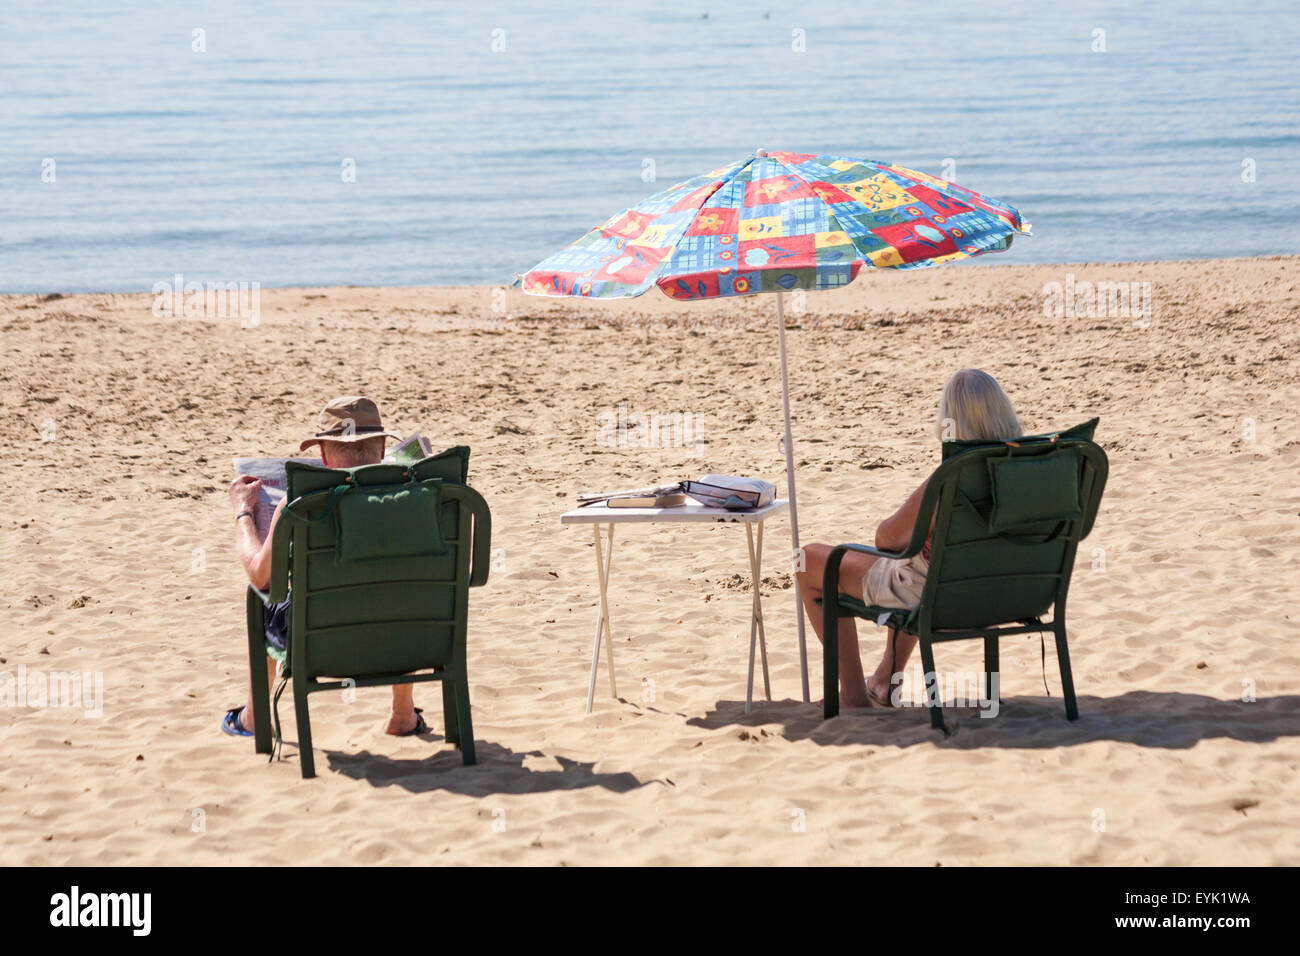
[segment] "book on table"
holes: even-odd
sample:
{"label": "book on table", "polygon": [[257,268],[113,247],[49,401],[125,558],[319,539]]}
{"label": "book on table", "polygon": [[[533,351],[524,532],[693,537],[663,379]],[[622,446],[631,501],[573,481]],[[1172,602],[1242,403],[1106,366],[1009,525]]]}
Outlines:
{"label": "book on table", "polygon": [[614,508],[662,508],[679,506],[686,504],[686,494],[677,493],[652,496],[624,495],[615,496],[606,500],[607,507]]}
{"label": "book on table", "polygon": [[601,503],[610,508],[660,508],[680,506],[686,504],[686,495],[682,492],[680,482],[644,488],[613,492],[605,492],[579,495],[577,499],[580,507]]}

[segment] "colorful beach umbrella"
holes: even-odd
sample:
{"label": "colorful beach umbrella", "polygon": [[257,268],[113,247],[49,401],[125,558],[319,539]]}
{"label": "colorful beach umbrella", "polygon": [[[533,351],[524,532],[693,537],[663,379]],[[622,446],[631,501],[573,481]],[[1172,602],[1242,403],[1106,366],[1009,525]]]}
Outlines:
{"label": "colorful beach umbrella", "polygon": [[[836,289],[852,282],[864,264],[880,268],[917,268],[1008,249],[1015,235],[1030,232],[1015,208],[938,178],[887,162],[760,150],[749,157],[671,187],[618,214],[520,276],[516,284],[530,295],[613,298],[637,296],[656,286],[672,299],[685,300],[775,292],[784,417],[784,450],[794,552],[800,550],[782,295],[787,291]],[[795,594],[803,699],[810,700],[803,612],[796,580]]]}

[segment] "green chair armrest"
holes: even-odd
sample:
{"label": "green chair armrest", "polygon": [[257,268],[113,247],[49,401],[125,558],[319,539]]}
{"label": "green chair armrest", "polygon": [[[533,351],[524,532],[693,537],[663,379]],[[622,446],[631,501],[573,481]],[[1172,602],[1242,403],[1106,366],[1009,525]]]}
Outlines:
{"label": "green chair armrest", "polygon": [[903,559],[911,556],[919,551],[919,546],[915,551],[905,548],[901,551],[888,551],[871,546],[851,543],[836,545],[835,550],[843,552],[851,551],[886,558]]}
{"label": "green chair armrest", "polygon": [[470,587],[484,586],[489,576],[491,552],[491,519],[490,510],[480,494],[468,486],[445,484],[443,488],[443,496],[464,502],[473,516],[473,529],[470,578],[468,583]]}
{"label": "green chair armrest", "polygon": [[289,575],[289,553],[292,536],[291,521],[285,519],[289,512],[286,506],[272,532],[272,549],[271,574],[268,587],[263,597],[269,603],[280,603],[288,599]]}

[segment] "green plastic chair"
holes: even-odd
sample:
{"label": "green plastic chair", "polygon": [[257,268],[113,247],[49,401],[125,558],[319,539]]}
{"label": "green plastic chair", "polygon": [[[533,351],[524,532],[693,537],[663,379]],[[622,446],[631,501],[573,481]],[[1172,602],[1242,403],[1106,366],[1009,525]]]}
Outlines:
{"label": "green plastic chair", "polygon": [[[307,698],[318,691],[432,681],[443,681],[445,739],[460,748],[465,766],[475,762],[466,658],[468,589],[486,583],[490,561],[491,517],[484,499],[464,483],[469,449],[461,447],[410,466],[380,464],[340,470],[288,463],[288,500],[273,534],[271,584],[266,592],[250,587],[246,601],[256,752],[273,754],[271,710],[275,712],[275,739],[279,741],[278,700],[288,681],[292,680],[303,778],[315,776]],[[265,603],[282,601],[292,592],[284,667],[273,708],[267,702]]]}
{"label": "green plastic chair", "polygon": [[[1091,532],[1108,474],[1108,460],[1102,449],[1089,440],[1065,438],[1069,433],[994,443],[957,443],[927,483],[909,543],[902,551],[889,552],[858,544],[841,544],[828,553],[823,580],[824,716],[828,719],[838,714],[838,621],[843,613],[917,635],[926,683],[925,705],[934,728],[945,730],[932,645],[938,642],[983,638],[987,700],[997,699],[998,638],[1034,632],[1054,632],[1068,721],[1078,717],[1067,644],[1065,606],[1078,543]],[[839,592],[839,571],[844,554],[850,551],[903,560],[921,552],[934,517],[929,569],[917,609],[870,606]],[[1051,620],[1041,620],[1050,609]]]}

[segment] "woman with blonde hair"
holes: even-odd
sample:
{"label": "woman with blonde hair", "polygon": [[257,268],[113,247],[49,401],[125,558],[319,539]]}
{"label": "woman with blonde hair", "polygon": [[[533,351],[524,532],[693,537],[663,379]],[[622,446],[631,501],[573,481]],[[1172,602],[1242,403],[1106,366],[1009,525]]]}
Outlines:
{"label": "woman with blonde hair", "polygon": [[[1012,439],[1024,434],[1010,399],[992,376],[978,369],[962,369],[949,378],[941,394],[934,429],[939,440],[988,439]],[[920,553],[903,561],[852,552],[845,553],[840,569],[839,592],[872,605],[911,609],[918,605],[928,570],[931,541],[927,539]],[[864,676],[854,618],[841,617],[838,646],[841,703],[846,707],[890,707],[895,672],[901,672],[917,642],[915,635],[890,631],[881,660],[869,679]],[[905,549],[917,518],[928,477],[907,499],[897,511],[878,525],[874,541],[875,547],[891,552]],[[822,640],[822,608],[815,603],[821,596],[826,558],[833,546],[819,543],[804,547],[805,569],[798,573],[801,594],[817,635]]]}

